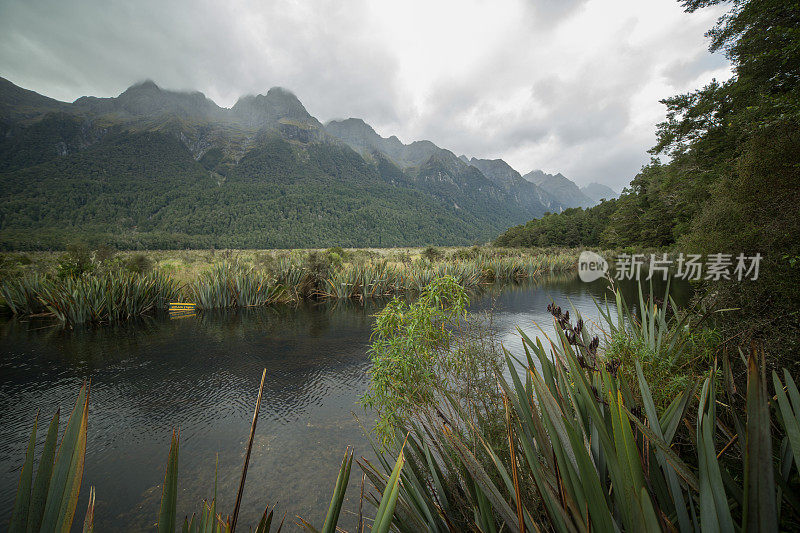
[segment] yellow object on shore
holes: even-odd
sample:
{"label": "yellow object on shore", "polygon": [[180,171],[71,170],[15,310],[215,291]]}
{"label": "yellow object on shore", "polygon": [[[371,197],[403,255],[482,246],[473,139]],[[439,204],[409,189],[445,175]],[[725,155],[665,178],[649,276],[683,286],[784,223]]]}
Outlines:
{"label": "yellow object on shore", "polygon": [[197,305],[193,303],[189,303],[171,302],[169,305],[169,315],[171,319],[194,317],[196,316]]}
{"label": "yellow object on shore", "polygon": [[171,302],[169,305],[169,311],[194,311],[197,306],[193,303],[188,303]]}

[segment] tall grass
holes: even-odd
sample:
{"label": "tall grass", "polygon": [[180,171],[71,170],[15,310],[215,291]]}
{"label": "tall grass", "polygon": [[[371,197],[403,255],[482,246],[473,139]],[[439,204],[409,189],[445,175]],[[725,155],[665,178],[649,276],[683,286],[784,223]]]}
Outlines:
{"label": "tall grass", "polygon": [[266,274],[251,267],[247,268],[235,263],[223,262],[214,266],[212,270],[202,275],[200,279],[188,285],[185,289],[186,297],[203,309],[262,306],[284,300],[285,290],[283,286],[275,284],[273,279]]}
{"label": "tall grass", "polygon": [[5,280],[0,287],[0,294],[15,315],[50,315],[69,325],[115,321],[147,314],[173,300],[194,302],[201,309],[252,307],[307,299],[349,299],[363,302],[367,299],[419,294],[435,279],[450,276],[470,292],[493,283],[514,283],[535,278],[542,272],[567,270],[574,267],[575,255],[566,252],[535,254],[525,254],[499,250],[474,248],[461,250],[444,258],[442,254],[427,254],[437,259],[432,261],[423,257],[411,262],[406,261],[394,262],[379,254],[353,254],[348,262],[343,262],[339,252],[292,253],[255,266],[236,259],[219,261],[181,286],[171,275],[160,270],[145,274],[99,264],[91,272],[59,278],[33,273]]}
{"label": "tall grass", "polygon": [[45,286],[51,282],[46,276],[36,273],[31,273],[19,278],[13,278],[5,281],[0,287],[0,294],[14,314],[23,315],[35,315],[41,313],[47,312],[47,308],[39,296],[44,294]]}
{"label": "tall grass", "polygon": [[[743,359],[747,383],[745,390],[733,386],[731,365],[725,356],[685,387],[660,409],[651,392],[661,384],[649,381],[639,361],[631,361],[633,378],[622,372],[625,362],[605,356],[598,337],[593,337],[581,320],[553,304],[550,308],[558,333],[549,348],[521,332],[524,350],[517,357],[505,351],[507,370],[496,375],[501,401],[476,414],[446,391],[437,395],[436,406],[396,430],[396,446],[404,445],[409,468],[403,470],[395,526],[400,531],[740,531],[795,530],[800,524],[800,506],[797,499],[800,483],[800,394],[789,372],[773,373],[773,390],[767,390],[763,353],[754,347]],[[605,317],[623,334],[640,336],[665,358],[675,354],[683,337],[681,319],[673,321],[655,304],[645,305],[636,321],[619,293],[615,293],[616,309]],[[377,487],[382,485],[392,462],[379,456],[379,463],[362,465]]]}
{"label": "tall grass", "polygon": [[[437,278],[451,276],[464,288],[471,290],[493,283],[513,283],[535,278],[543,271],[543,267],[561,269],[564,263],[549,264],[546,259],[534,259],[519,257],[496,257],[479,255],[473,258],[432,261],[424,259],[408,264],[404,263],[392,264],[382,261],[359,264],[346,264],[333,272],[327,282],[327,289],[319,293],[320,297],[339,298],[353,298],[361,300],[372,297],[387,297],[405,294],[417,294]],[[570,264],[574,265],[573,257]]]}
{"label": "tall grass", "polygon": [[115,272],[98,275],[86,275],[57,280],[37,275],[31,275],[5,282],[0,290],[8,305],[14,313],[32,315],[46,313],[69,325],[119,321],[150,313],[157,309],[165,308],[170,300],[177,298],[180,290],[173,281],[162,274],[155,272],[144,275],[127,272]]}

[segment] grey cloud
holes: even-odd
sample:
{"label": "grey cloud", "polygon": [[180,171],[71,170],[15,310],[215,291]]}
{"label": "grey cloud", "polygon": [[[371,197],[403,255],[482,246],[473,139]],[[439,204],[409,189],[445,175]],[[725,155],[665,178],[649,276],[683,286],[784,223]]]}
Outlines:
{"label": "grey cloud", "polygon": [[596,137],[606,137],[618,134],[627,126],[629,118],[627,104],[630,94],[634,91],[635,85],[615,83],[606,87],[591,84],[588,79],[566,84],[552,78],[533,88],[532,93],[533,98],[546,112],[546,119],[552,133],[568,147]]}
{"label": "grey cloud", "polygon": [[556,24],[567,17],[578,8],[587,3],[588,0],[538,0],[540,1],[527,3],[527,8],[529,16],[535,26],[539,27],[548,26],[552,26]]}
{"label": "grey cloud", "polygon": [[394,59],[377,45],[347,36],[357,34],[351,11],[331,2],[319,6],[327,16],[315,18],[292,17],[279,3],[262,4],[249,19],[250,28],[238,27],[242,20],[232,16],[226,4],[183,2],[97,2],[77,4],[62,2],[12,2],[3,8],[3,20],[0,24],[0,73],[25,86],[64,100],[87,94],[102,96],[116,95],[137,80],[152,79],[166,88],[202,91],[222,105],[231,105],[239,95],[264,92],[276,84],[292,89],[317,115],[334,116],[346,105],[353,113],[395,121]]}
{"label": "grey cloud", "polygon": [[[447,149],[470,156],[506,159],[524,173],[534,168],[563,173],[579,182],[600,181],[620,190],[647,160],[646,150],[654,143],[653,130],[631,132],[631,125],[637,121],[631,101],[649,82],[660,77],[679,87],[724,64],[724,59],[698,50],[676,62],[655,61],[663,48],[696,38],[697,28],[685,24],[670,30],[670,42],[638,48],[627,43],[638,21],[630,19],[599,54],[586,39],[587,54],[579,53],[570,69],[541,65],[541,52],[552,46],[555,30],[587,6],[587,0],[525,0],[516,26],[505,28],[494,43],[481,50],[454,80],[434,72],[425,80],[404,80],[401,65],[404,52],[371,31],[368,13],[377,5],[369,0],[324,0],[313,2],[180,0],[176,2],[103,0],[64,2],[53,0],[5,0],[0,3],[0,76],[52,97],[70,100],[82,95],[114,96],[136,81],[152,79],[165,88],[201,91],[221,105],[232,105],[240,95],[263,92],[275,85],[293,90],[311,113],[323,122],[336,117],[361,117],[385,137],[395,134],[405,142],[428,139]],[[409,83],[425,85],[425,94],[408,94]],[[449,20],[443,20],[442,32],[452,29]],[[497,9],[512,9],[520,5],[513,2]],[[419,107],[413,98],[425,98]]]}
{"label": "grey cloud", "polygon": [[711,54],[702,52],[690,58],[673,62],[664,68],[663,74],[672,86],[682,87],[704,73],[714,71],[724,67],[728,64],[725,58],[720,54]]}
{"label": "grey cloud", "polygon": [[[496,77],[489,75],[462,81],[462,85],[449,84],[441,87],[428,98],[438,113],[425,118],[419,129],[428,133],[430,139],[459,153],[490,158],[503,157],[533,149],[543,143],[553,144],[564,157],[554,156],[561,166],[550,171],[560,171],[582,183],[597,181],[610,184],[619,189],[629,181],[648,158],[646,151],[653,142],[652,132],[632,143],[626,134],[631,122],[630,98],[649,81],[654,68],[646,54],[627,45],[623,38],[608,54],[608,64],[596,63],[586,64],[576,79],[564,79],[557,73],[544,72],[530,88],[528,100],[511,112],[498,111],[482,95],[496,91]],[[624,62],[626,76],[607,75],[613,71],[611,62]],[[548,166],[546,161],[534,161],[517,170],[523,173],[535,168]],[[503,64],[501,50],[492,63]],[[467,117],[485,117],[475,125]],[[501,89],[495,99],[502,101],[503,93]]]}
{"label": "grey cloud", "polygon": [[619,192],[626,187],[643,166],[649,162],[649,155],[641,151],[630,150],[611,143],[602,143],[599,145],[586,148],[587,155],[591,156],[591,164],[587,164],[589,158],[575,158],[575,164],[569,173],[580,177],[574,180],[581,186],[596,181],[602,182]]}

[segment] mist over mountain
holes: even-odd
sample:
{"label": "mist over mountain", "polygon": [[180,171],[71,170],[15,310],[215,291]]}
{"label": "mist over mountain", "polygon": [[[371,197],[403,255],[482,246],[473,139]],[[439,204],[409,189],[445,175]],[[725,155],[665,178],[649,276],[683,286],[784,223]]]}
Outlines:
{"label": "mist over mountain", "polygon": [[593,182],[581,188],[581,191],[587,196],[597,203],[604,199],[607,200],[618,198],[619,194],[609,187],[602,184]]}
{"label": "mist over mountain", "polygon": [[291,91],[276,87],[263,94],[242,96],[230,109],[219,106],[199,92],[167,91],[149,80],[132,86],[115,98],[82,97],[71,103],[55,101],[0,78],[0,224],[2,248],[57,248],[74,239],[110,241],[121,247],[289,247],[439,245],[484,242],[508,227],[572,206],[575,200],[548,186],[527,180],[502,160],[466,159],[423,139],[406,145],[396,137],[382,138],[365,121],[353,118],[321,124]]}
{"label": "mist over mountain", "polygon": [[524,176],[525,180],[535,184],[542,189],[559,204],[565,208],[579,207],[586,208],[591,207],[597,203],[596,201],[584,194],[578,186],[560,173],[554,175],[546,173],[540,170],[535,170],[528,173]]}

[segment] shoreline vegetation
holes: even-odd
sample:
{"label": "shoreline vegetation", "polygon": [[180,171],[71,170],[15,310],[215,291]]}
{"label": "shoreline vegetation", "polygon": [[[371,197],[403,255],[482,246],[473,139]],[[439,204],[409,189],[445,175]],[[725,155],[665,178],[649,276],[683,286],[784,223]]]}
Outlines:
{"label": "shoreline vegetation", "polygon": [[33,317],[52,317],[67,325],[114,322],[148,314],[167,308],[170,302],[192,302],[200,309],[242,308],[307,300],[346,299],[364,302],[368,299],[418,294],[437,277],[452,276],[458,284],[471,292],[495,283],[513,283],[534,279],[542,273],[573,271],[576,267],[579,250],[573,249],[508,249],[491,247],[439,248],[288,250],[257,250],[118,252],[108,248],[90,250],[84,245],[73,245],[65,252],[3,255],[0,294],[4,304],[13,315]]}
{"label": "shoreline vegetation", "polygon": [[[525,351],[489,350],[480,358],[485,365],[460,365],[465,347],[459,334],[443,337],[434,325],[462,311],[464,294],[457,289],[440,291],[430,313],[398,314],[390,305],[377,318],[373,336],[373,365],[403,378],[388,379],[384,371],[372,376],[368,397],[378,412],[379,464],[365,469],[377,487],[384,487],[393,456],[401,450],[411,468],[404,470],[395,519],[399,531],[777,531],[798,530],[800,509],[797,503],[800,457],[800,394],[791,373],[784,368],[767,371],[764,351],[754,344],[747,349],[729,350],[699,309],[677,308],[667,289],[663,295],[645,291],[640,283],[638,297],[629,302],[612,283],[607,300],[596,303],[601,319],[586,324],[577,309],[548,304],[557,335],[548,342],[519,330]],[[433,327],[412,329],[432,332],[397,351],[396,344],[410,337],[401,325],[420,316],[433,317]],[[502,362],[492,369],[498,351]]]}
{"label": "shoreline vegetation", "polygon": [[[373,329],[371,382],[363,403],[374,408],[379,420],[369,436],[379,461],[356,460],[363,473],[360,496],[347,500],[348,508],[357,506],[358,532],[365,531],[373,515],[372,531],[712,531],[771,531],[796,529],[800,523],[797,495],[800,453],[800,393],[789,371],[765,373],[764,353],[756,347],[730,357],[716,337],[701,334],[705,347],[698,349],[697,335],[709,329],[695,310],[676,309],[667,289],[662,299],[640,289],[637,302],[628,302],[613,284],[606,302],[596,302],[602,319],[587,325],[575,308],[570,312],[553,302],[548,306],[557,334],[547,348],[521,331],[524,353],[512,353],[484,339],[462,334],[469,320],[467,291],[452,276],[436,277],[411,304],[396,297],[378,315]],[[68,530],[75,517],[87,444],[89,386],[84,384],[56,455],[59,413],[50,423],[34,477],[38,419],[33,426],[9,527],[14,532],[54,524]],[[195,506],[195,514],[182,520],[177,514],[179,434],[173,432],[164,478],[157,528],[165,531],[234,531],[239,507],[238,497],[231,516],[217,506],[217,494]],[[321,531],[337,532],[355,452],[348,446],[336,479],[318,480],[335,487]],[[264,533],[283,526],[279,508],[266,506],[255,531]],[[92,531],[98,499],[90,480],[90,497],[83,520],[84,531]],[[666,393],[662,389],[664,372],[683,375],[680,385]],[[249,457],[261,397],[259,393],[247,448]],[[299,516],[293,522],[305,531],[318,531]],[[621,337],[637,353],[625,355],[618,345]],[[240,494],[249,464],[246,459],[241,475]],[[744,379],[744,387],[734,385],[734,375]],[[654,373],[652,356],[661,359]]]}

